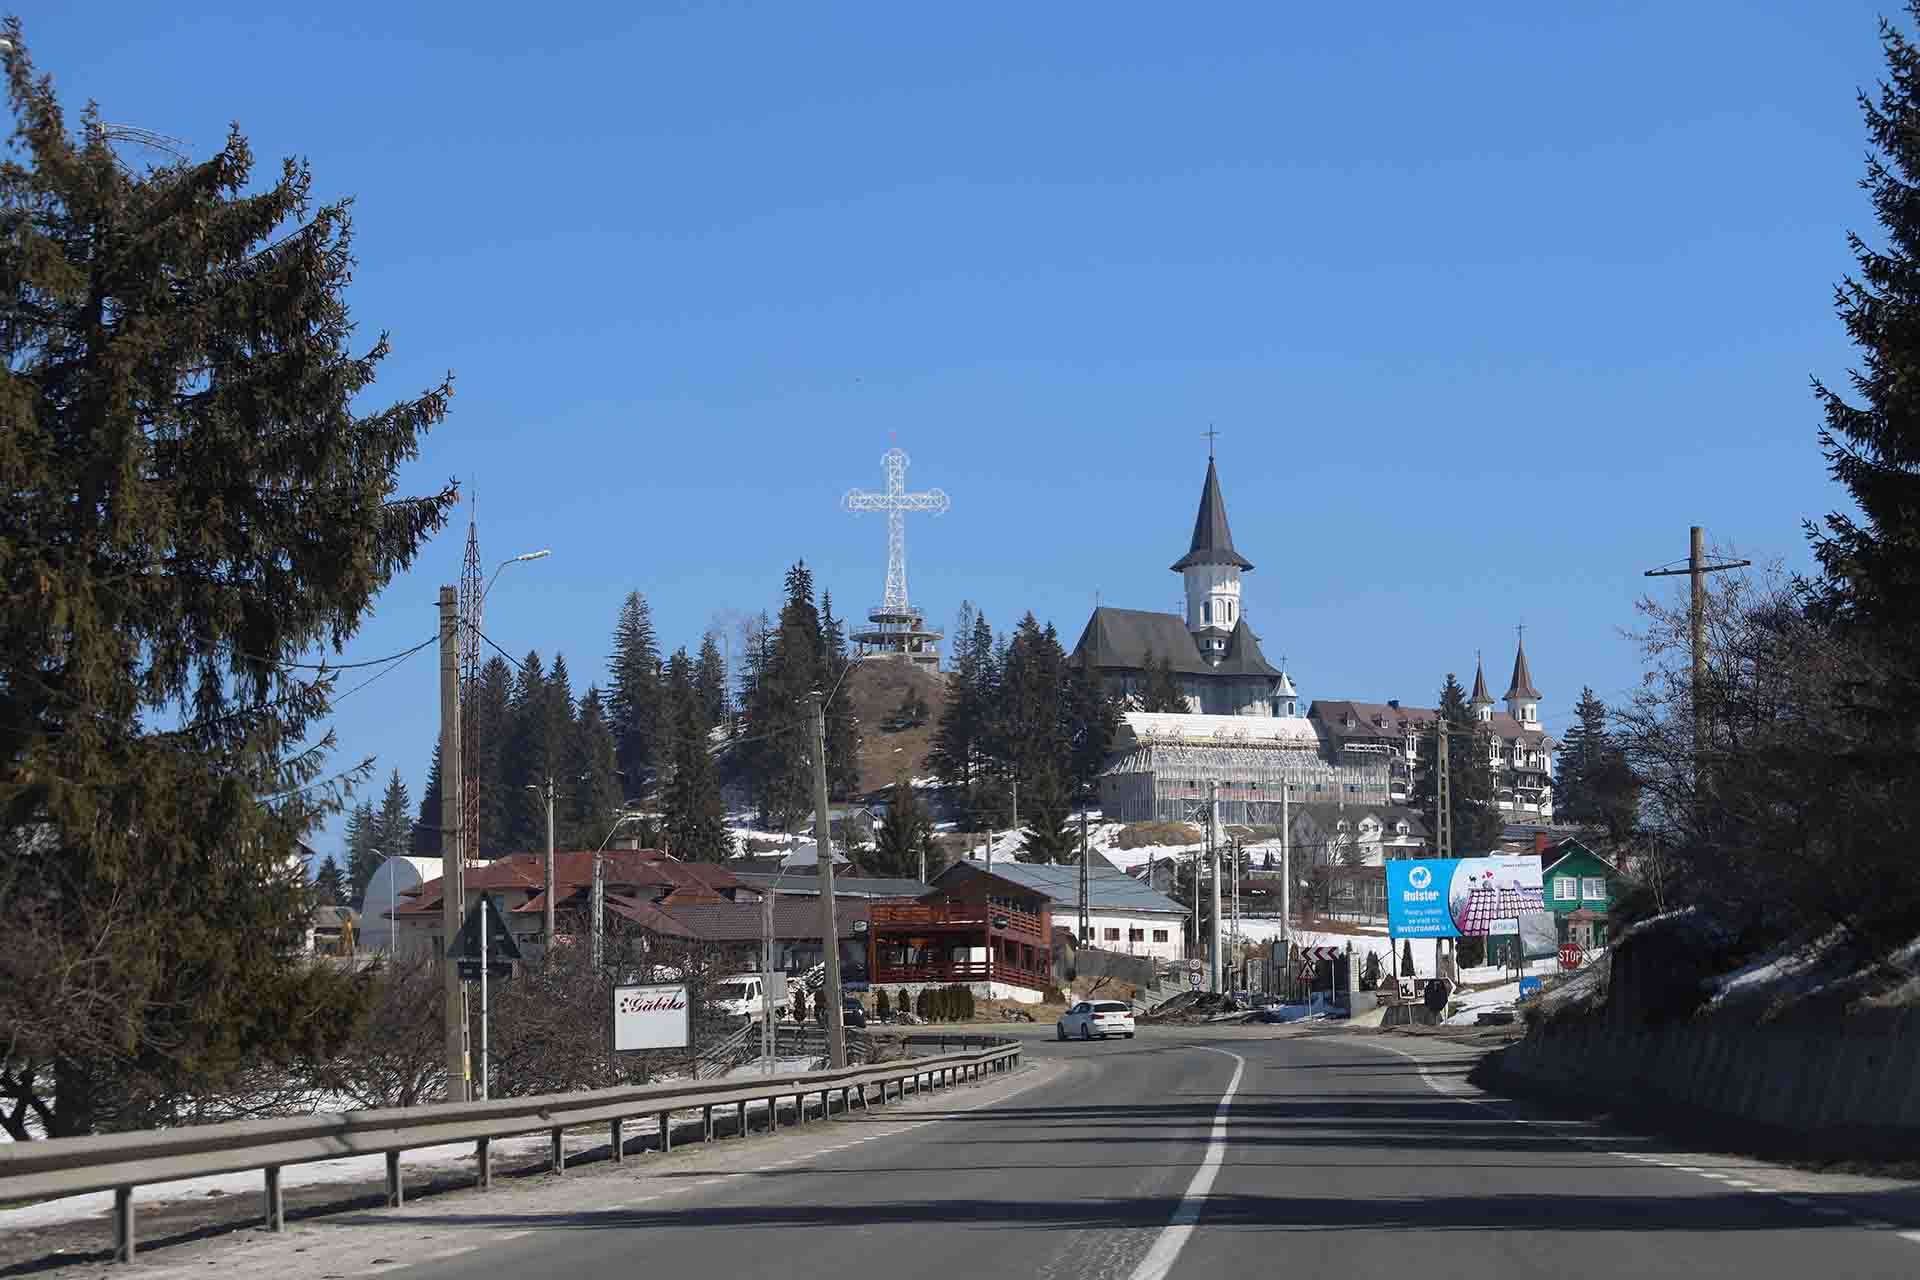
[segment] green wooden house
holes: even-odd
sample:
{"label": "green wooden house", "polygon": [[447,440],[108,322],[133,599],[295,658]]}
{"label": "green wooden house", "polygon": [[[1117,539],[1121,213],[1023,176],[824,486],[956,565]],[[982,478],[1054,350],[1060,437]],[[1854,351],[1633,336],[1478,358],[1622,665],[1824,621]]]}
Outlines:
{"label": "green wooden house", "polygon": [[1568,837],[1547,851],[1542,858],[1542,873],[1545,907],[1556,915],[1560,941],[1573,942],[1589,950],[1608,944],[1608,913],[1622,886],[1623,876],[1618,868],[1589,849],[1577,839]]}

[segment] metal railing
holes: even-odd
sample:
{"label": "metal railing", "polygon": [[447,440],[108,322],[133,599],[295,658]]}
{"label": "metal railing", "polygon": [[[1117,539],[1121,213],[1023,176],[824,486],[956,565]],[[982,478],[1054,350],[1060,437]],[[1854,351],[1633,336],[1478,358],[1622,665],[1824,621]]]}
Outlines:
{"label": "metal railing", "polygon": [[966,1053],[899,1059],[867,1066],[715,1083],[689,1082],[277,1119],[238,1121],[164,1131],[53,1139],[0,1146],[0,1185],[9,1200],[26,1200],[112,1189],[116,1261],[131,1262],[136,1248],[132,1191],[138,1186],[257,1169],[263,1171],[263,1224],[274,1233],[286,1230],[280,1171],[286,1166],[368,1154],[385,1154],[387,1204],[398,1207],[405,1200],[400,1158],[405,1150],[466,1141],[475,1141],[478,1186],[492,1186],[491,1140],[545,1130],[550,1136],[549,1168],[565,1173],[564,1129],[585,1124],[608,1123],[612,1161],[624,1159],[623,1121],[645,1115],[658,1118],[661,1150],[672,1150],[674,1113],[699,1110],[701,1141],[713,1140],[715,1110],[728,1107],[737,1111],[736,1137],[749,1135],[748,1103],[767,1102],[767,1134],[779,1129],[779,1099],[794,1098],[795,1123],[805,1124],[810,1102],[817,1094],[821,1119],[833,1114],[833,1095],[839,1094],[840,1113],[870,1107],[876,1086],[879,1100],[944,1088],[1017,1068],[1022,1047],[1016,1041]]}

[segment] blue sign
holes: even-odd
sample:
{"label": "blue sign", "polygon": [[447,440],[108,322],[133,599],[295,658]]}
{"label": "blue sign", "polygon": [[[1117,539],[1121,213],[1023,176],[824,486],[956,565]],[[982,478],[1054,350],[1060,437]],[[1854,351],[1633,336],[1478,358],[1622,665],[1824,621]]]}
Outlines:
{"label": "blue sign", "polygon": [[1388,861],[1385,865],[1390,934],[1397,938],[1450,938],[1460,936],[1449,907],[1449,893],[1458,859]]}
{"label": "blue sign", "polygon": [[1519,984],[1519,1000],[1524,1001],[1532,997],[1539,995],[1542,989],[1542,979],[1538,977],[1521,977]]}

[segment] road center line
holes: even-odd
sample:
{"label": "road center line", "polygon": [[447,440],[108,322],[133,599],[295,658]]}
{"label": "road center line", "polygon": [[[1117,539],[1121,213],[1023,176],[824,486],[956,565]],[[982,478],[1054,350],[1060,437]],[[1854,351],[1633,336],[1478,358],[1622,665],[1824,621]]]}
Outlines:
{"label": "road center line", "polygon": [[1222,1164],[1226,1147],[1227,1122],[1231,1104],[1243,1078],[1246,1059],[1225,1050],[1202,1046],[1205,1051],[1218,1053],[1235,1060],[1236,1066],[1216,1110],[1205,1153],[1169,1224],[1131,1275],[1130,1280],[1164,1280],[1193,1231],[1206,1198]]}

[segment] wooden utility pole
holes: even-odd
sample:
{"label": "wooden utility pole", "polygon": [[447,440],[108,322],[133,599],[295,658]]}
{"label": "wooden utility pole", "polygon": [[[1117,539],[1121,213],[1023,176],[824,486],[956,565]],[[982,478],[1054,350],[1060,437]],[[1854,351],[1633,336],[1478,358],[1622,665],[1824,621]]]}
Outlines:
{"label": "wooden utility pole", "polygon": [[1436,793],[1436,847],[1440,858],[1453,858],[1453,831],[1449,760],[1449,723],[1441,716],[1437,721],[1435,777]]}
{"label": "wooden utility pole", "polygon": [[1222,973],[1223,958],[1222,947],[1220,842],[1217,835],[1219,814],[1217,794],[1218,782],[1210,779],[1208,786],[1208,826],[1207,830],[1208,868],[1211,875],[1209,945],[1210,990],[1217,994],[1223,990]]}
{"label": "wooden utility pole", "polygon": [[1091,932],[1089,892],[1089,844],[1087,818],[1084,810],[1080,815],[1079,911],[1077,924],[1079,939],[1083,944]]}
{"label": "wooden utility pole", "polygon": [[543,919],[543,938],[549,957],[555,944],[556,925],[555,880],[555,790],[553,777],[548,776],[545,782],[544,795],[546,807],[547,835],[544,866]]}
{"label": "wooden utility pole", "polygon": [[816,840],[824,967],[824,979],[821,997],[826,1003],[824,1019],[828,1035],[830,1069],[844,1069],[847,1065],[842,986],[838,944],[826,761],[823,698],[816,692],[810,699],[816,822]]}
{"label": "wooden utility pole", "polygon": [[1706,635],[1706,599],[1705,576],[1709,573],[1750,566],[1750,560],[1734,560],[1708,564],[1705,557],[1702,526],[1691,526],[1690,531],[1690,548],[1687,568],[1663,568],[1646,571],[1644,576],[1653,577],[1687,575],[1690,579],[1691,694],[1694,723],[1695,793],[1704,790],[1704,761],[1711,733]]}
{"label": "wooden utility pole", "polygon": [[443,1030],[447,1080],[446,1102],[468,1101],[468,1074],[464,988],[452,952],[464,917],[464,832],[459,683],[459,618],[457,592],[453,586],[442,585],[439,594],[440,713],[443,948]]}

